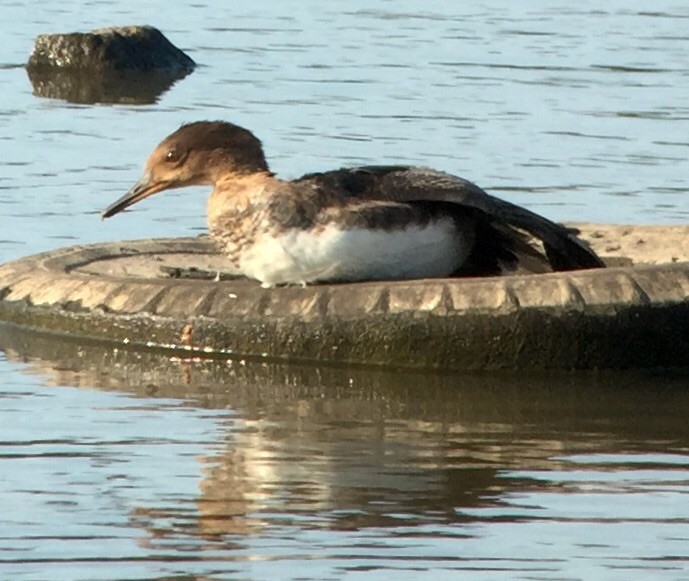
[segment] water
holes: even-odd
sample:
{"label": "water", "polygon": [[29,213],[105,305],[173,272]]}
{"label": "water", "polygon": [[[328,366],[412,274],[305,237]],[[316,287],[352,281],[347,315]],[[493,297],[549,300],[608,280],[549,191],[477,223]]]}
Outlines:
{"label": "water", "polygon": [[0,538],[0,569],[8,579],[100,579],[197,578],[210,579],[257,578],[339,579],[350,574],[365,578],[418,577],[467,578],[546,579],[626,579],[665,574],[674,579],[689,575],[689,471],[686,378],[606,374],[517,377],[395,373],[375,370],[296,367],[243,361],[194,363],[49,339],[5,329],[0,346],[7,353],[9,378],[4,387],[2,462],[3,517],[6,529]]}
{"label": "water", "polygon": [[[687,377],[638,375],[465,376],[268,365],[242,361],[191,363],[26,335],[0,328],[0,578],[30,580],[356,578],[576,579],[689,578]],[[101,223],[97,214],[136,180],[149,149],[183,121],[223,118],[249,127],[262,139],[274,171],[286,176],[357,163],[415,163],[459,173],[493,192],[557,219],[631,223],[686,223],[689,164],[689,38],[686,34],[689,10],[684,3],[661,0],[651,8],[632,3],[480,2],[215,3],[43,2],[40,7],[1,0],[3,51],[0,61],[0,262],[64,245],[118,239],[198,234],[204,230],[204,189],[176,190],[148,200],[123,216]],[[82,104],[36,97],[23,67],[37,34],[133,23],[154,24],[201,65],[150,104]]]}

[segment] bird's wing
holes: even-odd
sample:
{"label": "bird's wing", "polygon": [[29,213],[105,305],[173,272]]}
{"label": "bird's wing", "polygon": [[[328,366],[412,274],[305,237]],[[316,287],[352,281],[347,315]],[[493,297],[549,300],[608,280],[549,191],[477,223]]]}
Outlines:
{"label": "bird's wing", "polygon": [[531,211],[488,194],[478,186],[469,181],[454,175],[428,168],[401,166],[365,166],[309,175],[302,177],[323,185],[344,190],[351,196],[361,200],[415,203],[436,203],[440,202],[474,210],[496,225],[505,225],[525,231],[542,242],[549,261],[554,270],[565,270],[603,267],[604,263],[585,242],[578,238],[567,228]]}
{"label": "bird's wing", "polygon": [[493,201],[489,195],[473,183],[451,174],[425,168],[405,166],[364,166],[352,168],[346,168],[325,172],[309,174],[301,177],[298,181],[307,180],[328,188],[333,188],[346,192],[349,196],[362,200],[397,202],[448,202],[469,208],[473,208],[489,213],[495,210]]}

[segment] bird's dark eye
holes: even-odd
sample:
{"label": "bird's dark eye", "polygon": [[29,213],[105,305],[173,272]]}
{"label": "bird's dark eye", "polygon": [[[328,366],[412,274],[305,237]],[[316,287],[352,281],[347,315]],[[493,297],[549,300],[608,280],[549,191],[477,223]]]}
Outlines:
{"label": "bird's dark eye", "polygon": [[178,162],[180,160],[180,156],[176,149],[172,149],[167,152],[167,153],[165,158],[167,162],[174,163]]}

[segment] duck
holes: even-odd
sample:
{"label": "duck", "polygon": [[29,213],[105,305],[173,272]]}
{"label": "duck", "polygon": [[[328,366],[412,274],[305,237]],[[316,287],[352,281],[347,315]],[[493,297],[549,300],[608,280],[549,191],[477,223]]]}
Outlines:
{"label": "duck", "polygon": [[161,191],[196,185],[213,186],[207,204],[207,220],[210,236],[227,259],[228,271],[259,281],[263,287],[286,285],[436,278],[463,276],[498,276],[513,273],[536,273],[605,267],[603,261],[576,232],[522,207],[491,195],[466,179],[439,170],[407,165],[373,165],[310,173],[293,180],[280,178],[269,169],[261,141],[250,131],[227,121],[199,121],[185,124],[162,140],[148,157],[142,176],[131,189],[102,212],[102,218],[108,218]]}

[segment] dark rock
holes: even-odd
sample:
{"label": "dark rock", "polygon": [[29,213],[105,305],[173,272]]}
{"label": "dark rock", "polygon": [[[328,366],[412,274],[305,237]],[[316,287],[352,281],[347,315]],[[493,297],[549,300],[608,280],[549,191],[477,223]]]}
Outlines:
{"label": "dark rock", "polygon": [[98,29],[87,33],[47,34],[38,36],[32,53],[27,64],[27,69],[55,68],[75,70],[103,71],[108,70],[136,70],[141,71],[170,70],[188,73],[194,69],[195,65],[194,61],[182,51],[176,47],[156,28],[148,26],[130,26]]}
{"label": "dark rock", "polygon": [[100,29],[87,33],[53,34],[39,36],[27,64],[27,72],[36,96],[62,99],[77,103],[119,103],[142,104],[153,103],[178,80],[190,73],[195,67],[194,61],[174,45],[157,29],[147,26],[124,27]]}

